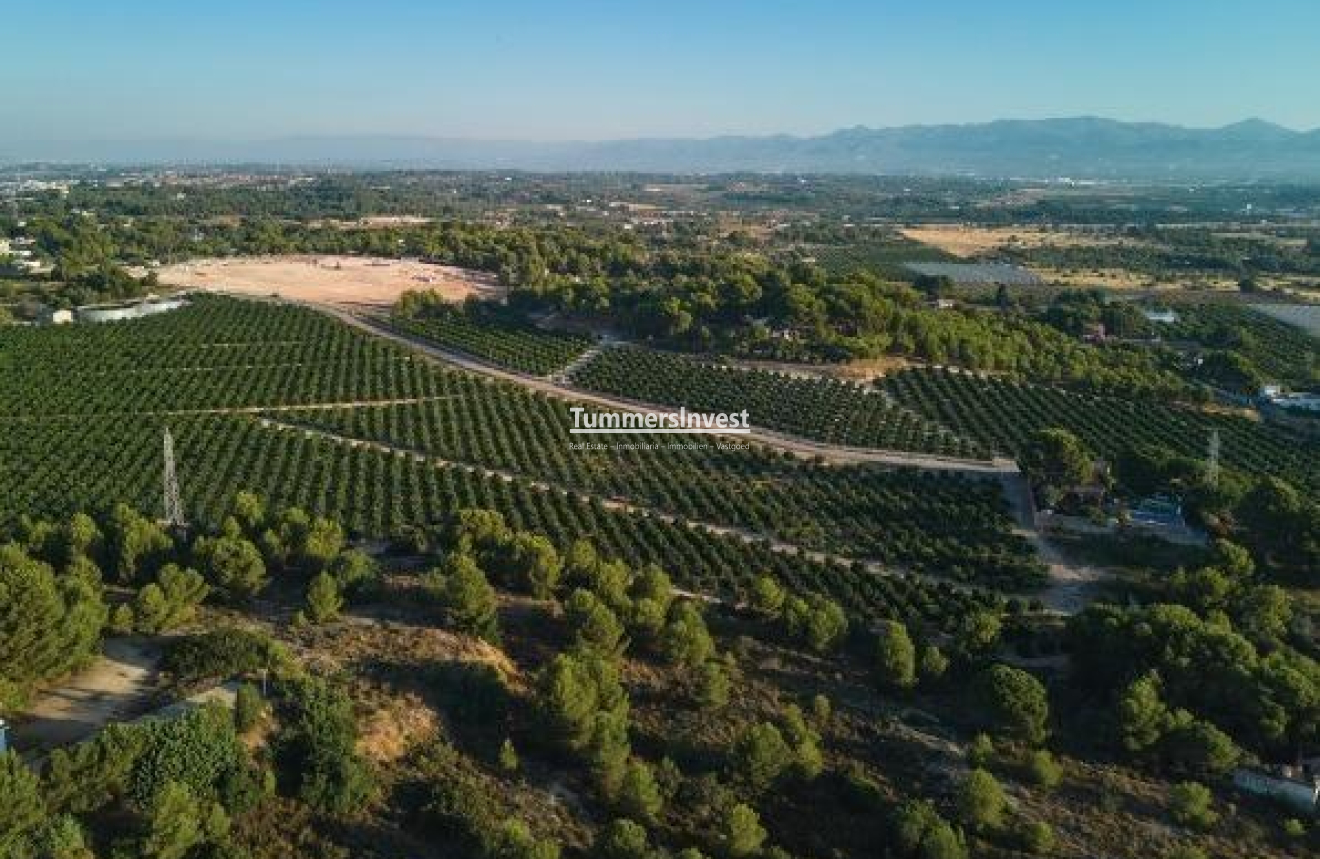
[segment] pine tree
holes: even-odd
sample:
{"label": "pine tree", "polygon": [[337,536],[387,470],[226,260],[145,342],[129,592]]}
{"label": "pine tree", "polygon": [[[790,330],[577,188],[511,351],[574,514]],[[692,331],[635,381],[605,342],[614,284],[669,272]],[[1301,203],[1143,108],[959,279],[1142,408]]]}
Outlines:
{"label": "pine tree", "polygon": [[9,751],[0,755],[0,817],[0,856],[20,855],[17,850],[40,826],[45,819],[46,813],[37,777],[14,751]]}
{"label": "pine tree", "polygon": [[494,643],[499,641],[496,594],[473,558],[467,555],[450,554],[442,571],[442,584],[439,596],[447,621],[460,631]]}
{"label": "pine tree", "polygon": [[902,623],[894,621],[882,621],[877,631],[876,658],[877,672],[882,683],[890,688],[903,690],[912,688],[916,683],[916,651],[906,628]]}
{"label": "pine tree", "polygon": [[663,800],[652,770],[644,761],[633,759],[627,763],[619,786],[617,803],[621,811],[631,818],[647,822],[655,821],[663,805]]}
{"label": "pine tree", "polygon": [[993,775],[983,769],[973,769],[961,786],[958,797],[958,805],[964,822],[972,829],[978,831],[996,829],[1002,825],[1007,803],[1003,789]]}
{"label": "pine tree", "polygon": [[344,604],[335,578],[326,572],[322,572],[313,577],[308,588],[306,599],[306,616],[312,623],[321,624],[337,619]]}
{"label": "pine tree", "polygon": [[733,806],[722,820],[720,838],[726,851],[733,857],[744,857],[756,853],[763,846],[768,833],[762,825],[756,811],[746,804],[739,803]]}

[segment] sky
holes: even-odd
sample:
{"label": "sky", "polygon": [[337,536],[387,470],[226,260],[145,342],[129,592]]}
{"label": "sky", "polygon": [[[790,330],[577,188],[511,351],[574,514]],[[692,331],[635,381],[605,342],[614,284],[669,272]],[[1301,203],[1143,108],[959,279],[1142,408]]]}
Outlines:
{"label": "sky", "polygon": [[43,0],[3,4],[4,45],[0,50],[0,141],[189,139],[243,141],[307,135],[401,135],[520,140],[573,140],[733,134],[819,134],[845,127],[1087,115],[1212,127],[1254,116],[1302,130],[1320,127],[1320,4],[1312,0],[1105,0],[1101,2],[1014,0],[543,0],[536,2],[445,0],[193,0],[189,2]]}

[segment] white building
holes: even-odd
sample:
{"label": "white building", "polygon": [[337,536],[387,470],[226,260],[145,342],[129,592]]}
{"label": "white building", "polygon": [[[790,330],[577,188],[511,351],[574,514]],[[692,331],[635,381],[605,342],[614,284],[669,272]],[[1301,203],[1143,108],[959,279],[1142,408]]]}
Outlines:
{"label": "white building", "polygon": [[1143,316],[1149,321],[1167,324],[1172,324],[1178,322],[1178,316],[1173,310],[1167,309],[1162,310],[1148,309],[1142,309]]}
{"label": "white building", "polygon": [[74,321],[74,314],[72,310],[66,309],[47,309],[41,313],[39,319],[42,324],[54,325],[69,324]]}
{"label": "white building", "polygon": [[188,302],[181,298],[159,299],[152,297],[140,301],[123,304],[89,305],[76,308],[76,319],[81,322],[97,323],[141,318],[178,309],[187,306]]}

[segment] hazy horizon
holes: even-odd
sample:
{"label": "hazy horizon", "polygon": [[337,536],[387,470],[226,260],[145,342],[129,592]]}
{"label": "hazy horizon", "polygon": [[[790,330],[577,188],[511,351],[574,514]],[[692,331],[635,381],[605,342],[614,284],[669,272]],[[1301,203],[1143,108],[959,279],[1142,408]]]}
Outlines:
{"label": "hazy horizon", "polygon": [[219,9],[200,10],[151,1],[118,8],[84,2],[24,6],[7,12],[11,41],[0,60],[7,102],[0,143],[179,140],[241,142],[299,137],[414,137],[538,143],[786,134],[809,137],[859,125],[872,128],[1084,116],[1212,129],[1252,117],[1301,131],[1320,127],[1320,105],[1309,90],[1320,75],[1320,57],[1309,42],[1320,27],[1320,8],[1294,0],[1206,8],[1188,0],[1149,4],[1126,0],[1091,9],[1026,0],[1007,4],[952,2],[929,8],[855,0],[826,4],[733,0],[714,6],[685,1],[630,9],[594,0],[561,4],[381,1],[368,9],[344,2],[262,4],[238,0]]}

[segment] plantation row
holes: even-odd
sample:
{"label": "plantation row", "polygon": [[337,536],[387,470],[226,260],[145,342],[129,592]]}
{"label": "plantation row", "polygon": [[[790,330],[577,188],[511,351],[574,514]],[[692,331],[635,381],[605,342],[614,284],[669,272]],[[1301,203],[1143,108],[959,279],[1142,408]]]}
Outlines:
{"label": "plantation row", "polygon": [[111,373],[149,369],[180,369],[308,363],[339,360],[397,358],[406,353],[387,341],[366,337],[326,316],[301,307],[200,294],[189,297],[190,307],[132,321],[40,327],[0,326],[0,367],[42,368],[50,365],[91,372]]}
{"label": "plantation row", "polygon": [[709,412],[735,412],[747,409],[753,427],[768,428],[826,442],[856,446],[964,456],[981,456],[983,449],[948,430],[854,384],[841,381],[799,378],[768,371],[726,367],[675,355],[632,348],[607,349],[574,372],[574,382],[583,388],[654,403]]}
{"label": "plantation row", "polygon": [[589,338],[542,331],[526,325],[503,324],[490,320],[477,321],[456,310],[448,313],[410,318],[394,317],[392,325],[402,332],[436,344],[442,347],[467,354],[513,370],[544,377],[560,370],[591,346]]}
{"label": "plantation row", "polygon": [[187,309],[131,322],[34,328],[0,328],[0,416],[15,417],[266,406],[432,396],[441,392],[443,376],[396,345],[362,335],[333,320],[301,308],[201,296]]}
{"label": "plantation row", "polygon": [[[252,487],[279,505],[294,505],[341,519],[358,535],[383,537],[463,507],[498,509],[514,528],[541,531],[564,547],[576,537],[591,537],[604,552],[636,565],[655,562],[668,570],[680,586],[729,598],[742,598],[757,574],[765,571],[797,591],[826,593],[859,617],[871,620],[886,616],[945,629],[973,609],[1000,605],[996,597],[910,579],[880,576],[776,553],[762,547],[641,516],[605,510],[598,504],[525,484],[481,477],[457,468],[442,468],[415,458],[331,442],[299,432],[268,429],[248,417],[208,416],[175,419],[170,425],[176,437],[179,472],[187,511],[200,522],[215,523],[239,488]],[[159,509],[160,423],[149,419],[55,420],[17,425],[0,439],[0,520],[11,524],[21,515],[67,516],[75,510],[104,511],[120,499],[148,510]]]}
{"label": "plantation row", "polygon": [[381,361],[338,361],[314,364],[196,370],[152,370],[112,377],[98,374],[46,372],[10,373],[0,379],[0,416],[13,418],[24,416],[129,413],[347,402],[432,396],[442,392],[437,375],[423,364],[404,358]]}
{"label": "plantation row", "polygon": [[1211,429],[1219,429],[1224,464],[1252,474],[1276,474],[1304,486],[1320,485],[1320,459],[1314,445],[1305,444],[1280,431],[1243,418],[1072,393],[1045,386],[929,369],[910,369],[880,380],[882,389],[908,408],[998,450],[1016,454],[1030,435],[1041,428],[1062,427],[1074,433],[1098,455],[1110,459],[1132,445],[1157,445],[1190,457],[1204,457]]}
{"label": "plantation row", "polygon": [[5,342],[4,357],[33,369],[0,377],[0,419],[13,432],[34,418],[356,402],[420,397],[435,398],[423,403],[286,416],[348,435],[420,450],[448,459],[501,469],[601,496],[620,496],[684,517],[735,526],[829,552],[862,557],[978,583],[1028,583],[1038,570],[1027,545],[1012,535],[993,487],[962,488],[871,471],[815,471],[765,451],[636,451],[609,456],[567,451],[568,406],[520,388],[412,360],[407,352],[302,308],[202,296],[188,309],[131,323],[19,330]]}
{"label": "plantation row", "polygon": [[1041,573],[1027,542],[1014,535],[998,483],[949,475],[865,467],[826,467],[755,450],[627,448],[645,437],[617,436],[625,446],[596,451],[567,451],[569,422],[565,403],[534,395],[491,396],[488,385],[474,383],[447,399],[422,403],[284,413],[279,420],[318,427],[343,436],[374,441],[451,460],[504,470],[602,497],[618,497],[690,519],[737,527],[774,536],[809,548],[875,560],[970,581],[1026,584]]}

